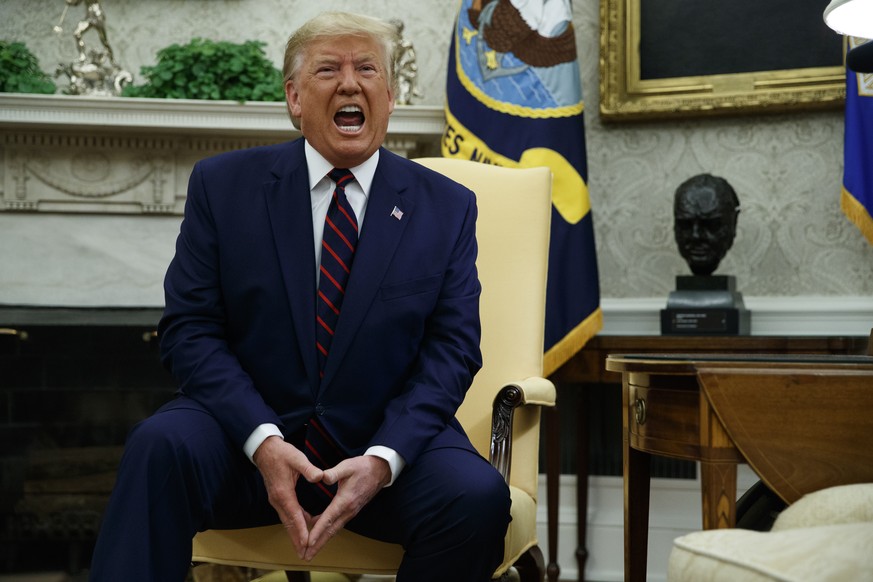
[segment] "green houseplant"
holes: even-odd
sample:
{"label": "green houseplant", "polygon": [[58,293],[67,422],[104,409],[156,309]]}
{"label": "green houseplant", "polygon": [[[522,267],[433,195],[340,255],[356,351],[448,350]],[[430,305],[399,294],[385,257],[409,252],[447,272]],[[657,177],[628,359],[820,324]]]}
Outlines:
{"label": "green houseplant", "polygon": [[126,87],[123,92],[123,96],[136,97],[247,101],[284,101],[284,93],[281,73],[267,58],[263,50],[264,43],[259,41],[248,41],[240,44],[196,38],[184,45],[174,44],[161,49],[157,54],[158,60],[156,66],[143,66],[140,73],[146,80],[146,84]]}
{"label": "green houseplant", "polygon": [[24,43],[0,40],[0,92],[17,93],[29,93],[52,94],[56,92],[56,85],[46,73],[40,69],[38,59],[27,47]]}

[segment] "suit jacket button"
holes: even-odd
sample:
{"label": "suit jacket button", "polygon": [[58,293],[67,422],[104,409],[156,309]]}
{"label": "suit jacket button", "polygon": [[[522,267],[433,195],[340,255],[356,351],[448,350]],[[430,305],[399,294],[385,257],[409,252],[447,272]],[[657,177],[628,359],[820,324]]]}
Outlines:
{"label": "suit jacket button", "polygon": [[316,414],[320,416],[324,414],[325,410],[325,407],[321,404],[317,404],[315,408],[315,410]]}

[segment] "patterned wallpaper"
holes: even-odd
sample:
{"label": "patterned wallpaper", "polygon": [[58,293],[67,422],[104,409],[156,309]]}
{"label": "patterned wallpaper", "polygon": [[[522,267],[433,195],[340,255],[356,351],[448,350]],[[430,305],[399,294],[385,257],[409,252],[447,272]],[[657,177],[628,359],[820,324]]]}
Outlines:
{"label": "patterned wallpaper", "polygon": [[[736,275],[739,289],[747,296],[869,296],[873,291],[873,250],[839,210],[839,188],[842,165],[842,115],[841,111],[641,123],[601,124],[598,114],[598,0],[575,0],[574,8],[585,95],[590,190],[595,224],[603,296],[612,298],[663,297],[673,289],[675,275],[689,272],[675,248],[672,231],[672,197],[677,185],[694,174],[708,172],[725,177],[736,190],[741,202],[737,239],[717,272]],[[138,76],[140,66],[153,64],[156,51],[169,44],[199,37],[236,41],[259,39],[266,41],[268,55],[279,64],[284,42],[291,29],[322,9],[347,9],[405,21],[407,37],[415,43],[424,98],[415,103],[441,106],[450,31],[458,4],[451,0],[318,0],[102,0],[111,44],[122,65]],[[0,39],[26,41],[48,72],[58,63],[71,61],[76,55],[70,31],[84,13],[81,6],[70,8],[61,38],[51,33],[63,10],[63,0],[1,0],[0,5]]]}

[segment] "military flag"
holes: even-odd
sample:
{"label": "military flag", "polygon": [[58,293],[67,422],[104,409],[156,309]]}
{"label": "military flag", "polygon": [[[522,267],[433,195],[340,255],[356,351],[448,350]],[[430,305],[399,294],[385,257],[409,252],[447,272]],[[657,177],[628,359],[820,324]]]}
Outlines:
{"label": "military flag", "polygon": [[461,0],[449,53],[446,111],[447,124],[442,144],[442,155],[511,167],[549,166],[553,174],[552,213],[544,352],[544,374],[551,374],[603,327],[593,227],[587,184],[588,180],[581,83],[570,0]]}
{"label": "military flag", "polygon": [[[842,187],[841,206],[845,214],[861,231],[870,243],[873,244],[873,178],[873,73],[858,73],[846,68],[845,130],[844,143],[844,169]],[[852,48],[863,43],[863,40],[849,37],[848,40]]]}

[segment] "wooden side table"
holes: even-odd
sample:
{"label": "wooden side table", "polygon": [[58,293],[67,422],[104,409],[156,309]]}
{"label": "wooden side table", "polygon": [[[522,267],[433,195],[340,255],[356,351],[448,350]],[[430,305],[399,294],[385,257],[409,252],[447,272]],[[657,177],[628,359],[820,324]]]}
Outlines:
{"label": "wooden side table", "polygon": [[[689,336],[597,336],[549,378],[558,385],[569,385],[584,390],[588,386],[596,384],[621,384],[621,373],[607,370],[604,364],[608,355],[640,353],[670,354],[720,353],[725,354],[767,353],[778,354],[827,354],[840,355],[863,354],[867,350],[868,338],[860,336],[715,336],[711,337]],[[588,460],[589,438],[585,400],[583,396],[580,401],[577,413],[577,545],[578,581],[583,582],[586,562],[588,553],[586,547],[587,528]],[[550,422],[545,425],[547,443],[558,443],[557,422]],[[556,478],[550,478],[547,485],[551,499],[558,486]],[[549,532],[558,531],[550,515]],[[550,446],[549,454],[556,460],[559,456]]]}
{"label": "wooden side table", "polygon": [[[689,355],[642,354],[607,357],[606,368],[622,374],[624,493],[625,581],[645,582],[646,571],[650,481],[649,464],[651,455],[662,455],[700,462],[703,529],[734,527],[736,521],[737,463],[748,461],[764,482],[789,503],[808,492],[838,484],[863,482],[873,479],[873,453],[867,445],[867,437],[873,430],[873,418],[856,405],[873,393],[873,357],[863,356],[733,354]],[[785,406],[773,410],[774,399]],[[822,466],[832,469],[821,473]]]}

